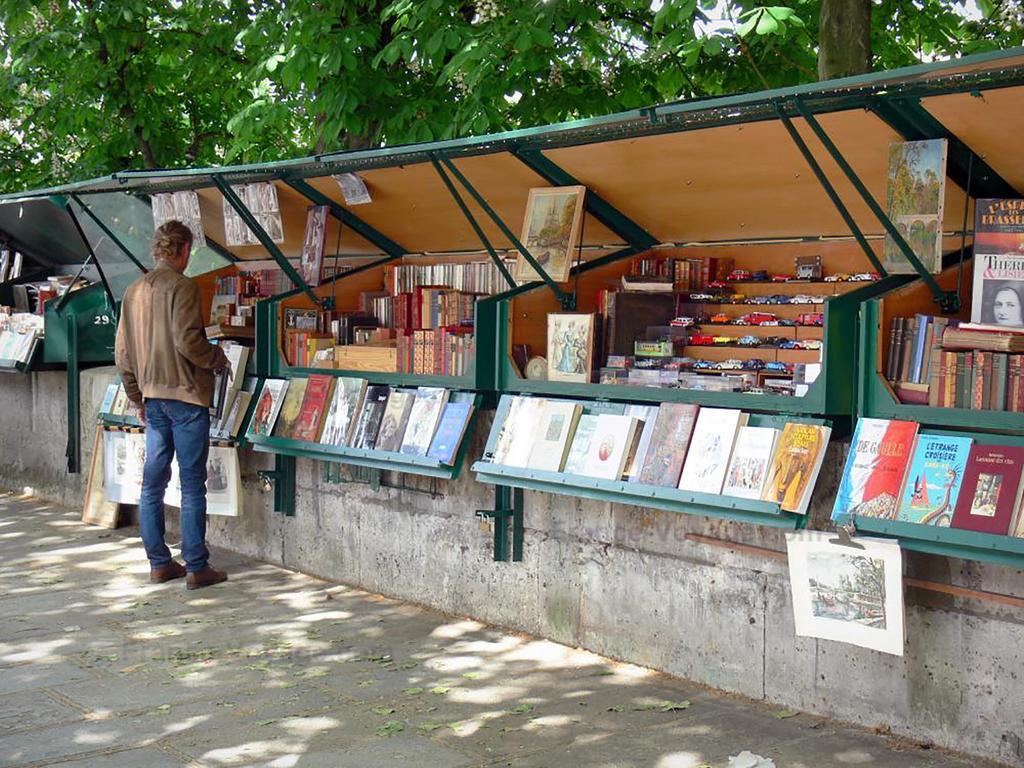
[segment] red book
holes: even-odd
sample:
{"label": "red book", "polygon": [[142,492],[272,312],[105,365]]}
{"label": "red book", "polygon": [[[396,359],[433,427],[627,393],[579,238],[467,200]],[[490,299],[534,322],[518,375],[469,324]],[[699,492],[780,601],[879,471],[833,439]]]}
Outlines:
{"label": "red book", "polygon": [[992,445],[974,445],[971,449],[960,492],[952,521],[952,527],[997,535],[1006,535],[1019,505],[1022,487],[1021,479],[1024,468],[1024,448]]}
{"label": "red book", "polygon": [[309,442],[319,442],[320,432],[324,417],[327,411],[334,382],[334,376],[319,374],[313,374],[308,377],[308,382],[298,418],[293,429],[291,439]]}

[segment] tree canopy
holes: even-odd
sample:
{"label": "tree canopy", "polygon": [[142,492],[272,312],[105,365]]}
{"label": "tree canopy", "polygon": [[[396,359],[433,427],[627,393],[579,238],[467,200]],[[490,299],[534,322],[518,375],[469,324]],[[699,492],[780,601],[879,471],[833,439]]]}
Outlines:
{"label": "tree canopy", "polygon": [[[322,0],[306,3],[265,0],[0,0],[0,189],[11,191],[100,175],[122,169],[273,160],[324,151],[456,137],[608,113],[666,101],[791,85],[816,80],[819,25],[823,2],[867,3],[863,0],[726,0]],[[1024,14],[1017,0],[874,0],[871,15],[871,64],[882,69],[1022,44]]]}

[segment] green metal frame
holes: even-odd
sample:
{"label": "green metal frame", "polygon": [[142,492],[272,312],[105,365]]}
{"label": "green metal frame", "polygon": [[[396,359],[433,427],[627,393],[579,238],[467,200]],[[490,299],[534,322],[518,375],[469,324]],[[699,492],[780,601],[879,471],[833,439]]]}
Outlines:
{"label": "green metal frame", "polygon": [[84,203],[78,195],[73,193],[68,197],[77,204],[100,229],[135,265],[144,275],[149,271],[135,256],[131,251],[89,206]]}
{"label": "green metal frame", "polygon": [[261,480],[273,483],[274,495],[274,511],[288,517],[295,517],[296,473],[295,456],[291,455],[275,454],[275,466],[273,470],[258,470],[258,476]]}
{"label": "green metal frame", "polygon": [[1024,436],[1024,413],[1004,411],[938,407],[900,403],[894,396],[877,367],[876,362],[880,344],[880,300],[872,299],[862,304],[860,318],[860,339],[858,355],[858,370],[860,381],[857,413],[863,417],[906,420],[937,427],[964,428],[986,433],[990,438],[1000,434]]}
{"label": "green metal frame", "polygon": [[332,446],[271,436],[247,435],[246,439],[254,450],[286,456],[305,458],[328,462],[336,462],[355,466],[449,479],[454,479],[459,476],[471,441],[467,438],[473,427],[481,402],[481,395],[475,395],[473,412],[464,437],[452,465],[446,465],[433,458],[409,455],[393,452],[370,450],[341,446]]}
{"label": "green metal frame", "polygon": [[494,485],[495,501],[493,509],[476,510],[476,517],[491,520],[493,527],[493,559],[497,562],[521,562],[523,558],[524,528],[523,513],[523,489],[504,485]]}
{"label": "green metal frame", "polygon": [[[860,516],[845,516],[835,521],[840,525],[852,525],[858,532],[898,540],[901,547],[905,549],[958,558],[992,562],[1017,568],[1024,568],[1024,539],[1010,536],[1001,536],[953,528],[919,524]],[[970,431],[924,428],[922,434],[948,434],[972,438],[979,443],[1018,446],[1022,444],[1019,437]]]}
{"label": "green metal frame", "polygon": [[499,356],[497,389],[502,392],[534,393],[570,397],[648,402],[687,402],[710,406],[783,413],[836,417],[852,415],[856,409],[856,342],[858,310],[861,302],[910,280],[908,276],[891,276],[833,297],[824,303],[824,313],[822,368],[817,380],[811,384],[803,397],[767,394],[761,395],[727,392],[709,392],[677,388],[672,388],[560,382],[520,378],[509,356],[511,333],[509,304],[512,299],[507,294],[496,297],[498,342],[496,351]]}
{"label": "green metal frame", "polygon": [[[474,463],[472,469],[479,481],[490,484],[645,507],[795,530],[805,524],[806,517],[782,510],[776,503],[680,490],[676,488],[600,479],[563,473],[505,466],[482,460]],[[484,452],[485,457],[492,455],[510,406],[511,396],[504,395],[500,401]],[[820,424],[827,423],[821,419],[788,417],[755,413],[750,415],[750,425],[780,428],[785,423],[791,421]]]}

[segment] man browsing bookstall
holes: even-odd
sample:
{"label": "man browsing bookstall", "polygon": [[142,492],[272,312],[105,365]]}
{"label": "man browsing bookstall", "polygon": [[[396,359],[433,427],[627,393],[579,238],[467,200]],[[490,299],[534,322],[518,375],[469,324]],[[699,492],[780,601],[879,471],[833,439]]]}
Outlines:
{"label": "man browsing bookstall", "polygon": [[[115,359],[127,396],[135,403],[146,429],[146,457],[139,508],[141,536],[151,567],[151,581],[158,584],[185,576],[188,590],[223,582],[228,575],[209,566],[205,539],[208,442],[215,373],[229,366],[224,351],[205,339],[199,288],[183,274],[191,256],[193,233],[180,221],[168,221],[156,230],[151,248],[156,267],[129,287],[123,300],[115,347]],[[171,461],[177,455],[181,488],[181,531],[184,566],[173,559],[165,541],[164,494],[171,476]]]}

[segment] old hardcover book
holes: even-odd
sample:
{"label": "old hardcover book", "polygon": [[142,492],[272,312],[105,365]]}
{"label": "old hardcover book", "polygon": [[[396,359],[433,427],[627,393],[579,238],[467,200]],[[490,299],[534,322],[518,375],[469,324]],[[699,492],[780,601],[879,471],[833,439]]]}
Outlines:
{"label": "old hardcover book", "polygon": [[427,456],[449,466],[454,464],[460,446],[464,438],[473,410],[472,402],[450,400],[445,405],[442,415],[430,445]]}
{"label": "old hardcover book", "polygon": [[437,425],[449,396],[448,390],[441,388],[419,387],[414,394],[414,398],[407,425],[400,447],[400,452],[409,455],[426,456]]}
{"label": "old hardcover book", "polygon": [[680,489],[703,493],[718,494],[721,490],[738,429],[746,424],[748,415],[739,410],[702,408],[698,414],[688,452],[678,485]]}
{"label": "old hardcover book", "polygon": [[579,403],[568,401],[547,400],[541,413],[540,424],[527,464],[530,468],[555,472],[560,472],[564,466],[582,409]]}
{"label": "old hardcover book", "polygon": [[901,363],[898,381],[910,381],[912,376],[914,352],[918,330],[919,319],[915,317],[913,318],[908,318],[905,327],[904,342],[901,354]]}
{"label": "old hardcover book", "polygon": [[851,515],[869,516],[892,520],[897,514],[900,495],[919,425],[914,422],[868,418],[860,418],[857,424],[832,512],[833,521]]}
{"label": "old hardcover book", "polygon": [[273,436],[282,438],[293,439],[293,435],[302,410],[302,405],[309,380],[305,378],[292,378],[290,382],[283,401],[278,418],[273,430]]}
{"label": "old hardcover book", "polygon": [[494,462],[513,467],[527,467],[545,403],[545,398],[515,397],[512,402],[502,427],[495,452]]}
{"label": "old hardcover book", "polygon": [[957,500],[966,469],[971,446],[973,442],[971,438],[946,435],[920,434],[917,438],[911,461],[906,475],[897,516],[899,521],[944,526],[950,525]]}
{"label": "old hardcover book", "polygon": [[658,406],[627,405],[625,413],[639,420],[641,430],[637,445],[636,450],[627,468],[625,475],[628,482],[637,482],[646,456],[649,450],[653,437],[658,410]]}
{"label": "old hardcover book", "polygon": [[415,393],[407,391],[392,390],[389,396],[378,433],[375,450],[396,452],[400,450],[415,399]]}
{"label": "old hardcover book", "polygon": [[664,403],[659,406],[651,439],[637,479],[639,483],[668,487],[677,487],[699,409],[698,405],[677,403]]}
{"label": "old hardcover book", "polygon": [[220,430],[223,437],[233,439],[238,437],[243,423],[253,396],[250,392],[242,390],[237,393],[227,418],[221,425]]}
{"label": "old hardcover book", "polygon": [[309,375],[299,414],[293,425],[291,435],[292,439],[310,442],[318,442],[325,414],[329,407],[334,380],[331,376],[319,374]]}
{"label": "old hardcover book", "polygon": [[806,514],[831,433],[831,427],[803,423],[789,422],[784,427],[776,443],[762,496],[763,500],[775,502],[784,510],[799,514]]}
{"label": "old hardcover book", "polygon": [[375,449],[378,434],[391,389],[386,385],[369,385],[366,389],[361,410],[358,417],[351,443],[352,447],[368,450]]}
{"label": "old hardcover book", "polygon": [[779,430],[763,427],[742,426],[739,430],[726,473],[723,489],[723,495],[752,499],[760,499],[765,483]]}
{"label": "old hardcover book", "polygon": [[887,377],[891,382],[897,381],[900,375],[905,331],[906,333],[907,318],[899,317],[894,319],[895,333],[895,337],[894,342],[890,349],[889,374]]}
{"label": "old hardcover book", "polygon": [[1020,505],[1022,485],[1021,479],[1024,468],[1024,448],[1018,447],[976,444],[971,448],[960,493],[952,519],[952,527],[997,535],[1005,535],[1009,532]]}
{"label": "old hardcover book", "polygon": [[256,407],[249,425],[248,434],[256,436],[270,436],[273,432],[286,393],[290,386],[289,380],[279,379],[266,379],[258,398]]}
{"label": "old hardcover book", "polygon": [[989,408],[993,410],[1006,410],[1006,386],[1008,366],[1008,355],[1001,353],[991,353],[992,362],[991,381],[989,396]]}
{"label": "old hardcover book", "polygon": [[366,380],[350,377],[340,377],[336,379],[333,395],[320,436],[320,443],[324,445],[339,446],[350,445],[350,439],[361,408],[366,386]]}
{"label": "old hardcover book", "polygon": [[622,478],[639,436],[639,422],[636,418],[624,415],[600,414],[597,418],[590,441],[582,473],[587,476],[611,480],[618,480]]}

